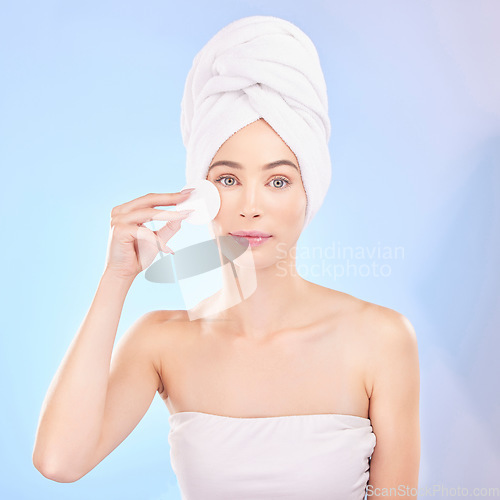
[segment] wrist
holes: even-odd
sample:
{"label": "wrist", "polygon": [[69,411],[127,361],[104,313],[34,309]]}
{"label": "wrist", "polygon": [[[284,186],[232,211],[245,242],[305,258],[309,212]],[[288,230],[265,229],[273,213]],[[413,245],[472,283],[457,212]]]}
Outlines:
{"label": "wrist", "polygon": [[124,276],[114,270],[110,268],[105,268],[105,269],[101,278],[101,281],[112,282],[119,286],[130,287],[134,280],[136,276]]}

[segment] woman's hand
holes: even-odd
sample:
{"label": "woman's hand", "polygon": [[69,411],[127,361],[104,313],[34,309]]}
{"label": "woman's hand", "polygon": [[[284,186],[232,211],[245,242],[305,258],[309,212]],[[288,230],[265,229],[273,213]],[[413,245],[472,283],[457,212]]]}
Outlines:
{"label": "woman's hand", "polygon": [[[121,278],[132,280],[151,264],[160,250],[169,253],[174,253],[166,244],[169,240],[181,228],[181,221],[187,217],[192,210],[184,211],[170,211],[152,208],[156,206],[171,206],[187,199],[193,189],[175,193],[151,193],[115,207],[111,210],[111,224],[106,261],[105,270],[110,272]],[[164,227],[157,231],[153,231],[142,224],[153,220],[169,221]]]}

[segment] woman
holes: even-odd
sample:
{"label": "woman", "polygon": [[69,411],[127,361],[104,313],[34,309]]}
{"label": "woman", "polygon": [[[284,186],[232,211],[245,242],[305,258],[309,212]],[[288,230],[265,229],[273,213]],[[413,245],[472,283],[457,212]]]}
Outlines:
{"label": "woman", "polygon": [[[196,57],[186,83],[181,122],[187,153],[187,182],[203,178],[217,186],[222,205],[211,226],[214,237],[231,236],[245,246],[250,260],[234,260],[234,268],[222,266],[223,288],[197,306],[197,319],[190,321],[189,311],[155,311],[142,316],[125,334],[111,353],[124,300],[134,278],[156,258],[158,242],[164,248],[187,214],[153,208],[176,205],[189,197],[190,192],[149,194],[114,208],[105,270],[90,309],[50,387],[42,411],[33,454],[34,465],[45,476],[59,482],[74,482],[92,469],[127,437],[145,414],[158,390],[170,412],[170,437],[172,465],[185,499],[360,499],[367,495],[388,498],[416,498],[420,454],[418,350],[415,333],[409,321],[400,313],[309,282],[295,272],[294,249],[301,232],[321,205],[331,178],[327,143],[330,131],[327,111],[326,88],[314,46],[307,36],[290,22],[267,16],[252,16],[231,23],[213,37]],[[149,220],[169,220],[163,229],[154,233],[142,225]],[[257,237],[240,234],[254,231],[264,233]],[[252,293],[244,294],[255,283]]]}

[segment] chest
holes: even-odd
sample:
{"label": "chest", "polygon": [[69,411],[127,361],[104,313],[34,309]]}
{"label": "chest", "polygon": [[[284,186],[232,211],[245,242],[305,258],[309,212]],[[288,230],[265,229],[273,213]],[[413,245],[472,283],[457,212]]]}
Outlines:
{"label": "chest", "polygon": [[192,331],[177,339],[162,362],[162,379],[166,389],[163,396],[170,413],[185,411],[200,411],[221,415],[244,416],[262,416],[321,413],[352,413],[361,415],[367,411],[367,400],[364,385],[361,353],[347,339],[342,331],[320,330],[315,331],[301,330],[283,332],[273,341],[264,343],[252,342],[225,337],[223,332],[204,334],[199,331]]}

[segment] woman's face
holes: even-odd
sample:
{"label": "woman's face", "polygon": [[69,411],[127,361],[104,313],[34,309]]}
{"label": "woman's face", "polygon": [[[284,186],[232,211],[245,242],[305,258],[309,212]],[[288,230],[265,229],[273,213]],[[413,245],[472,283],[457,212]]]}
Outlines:
{"label": "woman's face", "polygon": [[[259,265],[269,265],[278,258],[283,259],[290,248],[294,246],[300,235],[305,221],[306,195],[302,182],[297,159],[292,151],[268,123],[261,119],[248,125],[231,136],[220,148],[212,160],[207,177],[218,189],[221,200],[221,206],[218,214],[213,221],[213,230],[217,236],[224,236],[243,231],[258,231],[272,235],[259,245],[253,246],[254,239],[250,241],[255,263]],[[290,164],[278,163],[284,160]]]}

